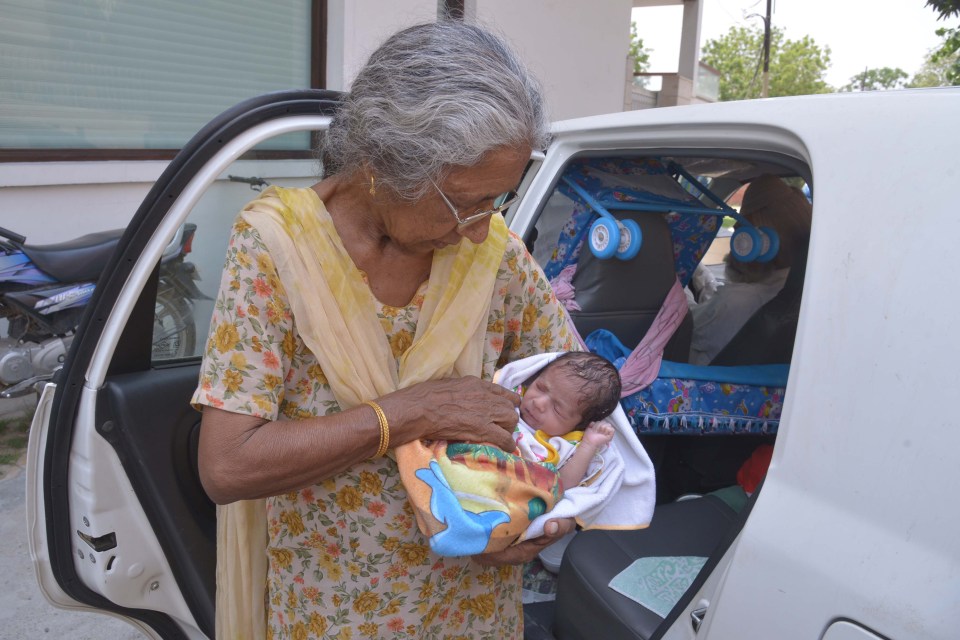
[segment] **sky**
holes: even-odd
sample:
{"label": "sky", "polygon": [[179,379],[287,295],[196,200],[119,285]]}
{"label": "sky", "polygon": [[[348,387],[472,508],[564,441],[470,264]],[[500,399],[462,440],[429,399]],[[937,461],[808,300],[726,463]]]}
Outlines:
{"label": "sky", "polygon": [[[852,77],[867,68],[899,67],[912,77],[920,68],[928,51],[938,46],[940,39],[934,32],[942,26],[955,26],[956,20],[946,23],[936,20],[938,14],[926,5],[924,0],[773,0],[772,24],[783,29],[787,39],[798,40],[807,34],[822,48],[829,45],[831,52],[831,64],[825,75],[826,82],[837,88],[848,83]],[[633,16],[646,49],[651,49],[650,72],[676,72],[679,49],[679,37],[682,6],[634,9]],[[756,26],[762,28],[763,20],[759,17],[745,17],[753,14],[764,15],[767,0],[703,0],[700,46],[725,34],[731,26]]]}

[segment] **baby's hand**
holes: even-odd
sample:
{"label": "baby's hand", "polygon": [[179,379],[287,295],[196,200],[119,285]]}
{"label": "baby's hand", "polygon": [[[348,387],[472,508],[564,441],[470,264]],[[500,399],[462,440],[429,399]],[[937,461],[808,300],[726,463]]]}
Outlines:
{"label": "baby's hand", "polygon": [[614,433],[614,428],[607,420],[602,420],[590,424],[585,431],[582,440],[596,448],[599,448],[612,440]]}

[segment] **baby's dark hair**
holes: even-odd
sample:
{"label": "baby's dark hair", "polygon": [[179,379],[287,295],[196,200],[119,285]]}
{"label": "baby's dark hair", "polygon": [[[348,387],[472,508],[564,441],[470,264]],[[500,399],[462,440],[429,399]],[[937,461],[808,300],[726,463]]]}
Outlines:
{"label": "baby's dark hair", "polygon": [[592,422],[606,418],[613,413],[619,403],[621,390],[621,381],[619,372],[611,362],[602,356],[593,353],[572,351],[560,355],[547,366],[559,368],[562,373],[578,379],[584,384],[579,401],[583,409],[583,418],[578,428],[584,428]]}

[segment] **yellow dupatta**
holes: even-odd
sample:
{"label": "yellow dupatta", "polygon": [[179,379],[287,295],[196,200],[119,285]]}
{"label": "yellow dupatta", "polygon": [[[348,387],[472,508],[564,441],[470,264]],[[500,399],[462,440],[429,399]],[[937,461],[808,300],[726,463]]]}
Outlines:
{"label": "yellow dupatta", "polygon": [[[410,385],[435,378],[481,374],[484,343],[490,302],[507,240],[507,228],[501,216],[493,215],[487,240],[476,246],[467,240],[435,252],[425,298],[413,343],[400,359],[398,367],[377,316],[377,303],[340,241],[333,223],[314,190],[271,187],[242,211],[242,217],[258,230],[274,261],[304,343],[316,357],[342,410]],[[264,594],[267,570],[265,500],[249,500],[218,507],[218,537],[216,637],[260,640],[266,633]],[[406,459],[423,457],[424,446],[416,442],[396,448],[395,453],[402,477]]]}

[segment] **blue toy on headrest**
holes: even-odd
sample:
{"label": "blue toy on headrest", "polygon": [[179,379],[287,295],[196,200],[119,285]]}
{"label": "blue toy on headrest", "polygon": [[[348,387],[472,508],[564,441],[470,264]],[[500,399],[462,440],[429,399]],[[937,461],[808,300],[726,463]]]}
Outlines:
{"label": "blue toy on headrest", "polygon": [[[557,189],[575,203],[574,213],[560,240],[561,244],[570,238],[576,243],[574,251],[558,252],[571,258],[554,270],[547,270],[548,277],[553,277],[579,255],[580,244],[585,239],[593,254],[602,260],[616,256],[624,261],[635,257],[643,242],[639,226],[630,219],[619,220],[609,211],[614,210],[655,212],[666,216],[670,224],[677,255],[677,273],[685,285],[719,228],[716,218],[733,217],[739,223],[731,242],[731,253],[740,261],[770,261],[779,250],[779,239],[775,231],[768,227],[758,229],[710,191],[708,187],[674,163],[665,164],[654,158],[626,159],[616,160],[576,160],[563,174]],[[644,176],[641,185],[632,176]],[[713,203],[715,208],[703,203],[703,198]]]}

